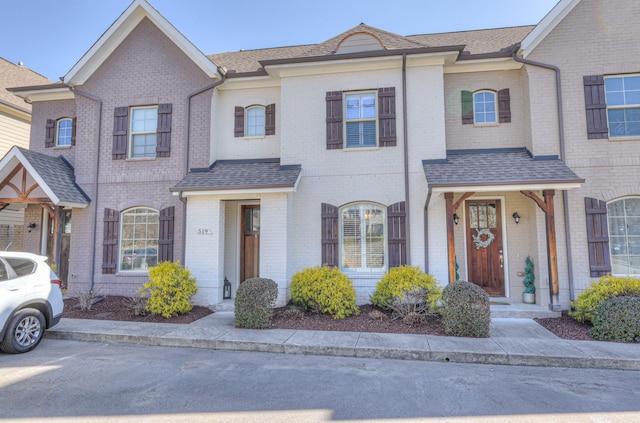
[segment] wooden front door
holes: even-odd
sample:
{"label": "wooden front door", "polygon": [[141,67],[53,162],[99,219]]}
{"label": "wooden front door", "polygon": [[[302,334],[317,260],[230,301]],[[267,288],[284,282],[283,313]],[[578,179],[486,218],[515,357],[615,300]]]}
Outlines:
{"label": "wooden front door", "polygon": [[260,228],[260,205],[242,205],[241,256],[241,264],[240,281],[242,282],[251,278],[259,277],[259,262]]}
{"label": "wooden front door", "polygon": [[500,200],[472,200],[466,202],[467,225],[466,229],[467,235],[468,280],[483,288],[490,296],[505,296],[504,275],[504,255],[502,239],[501,207]]}

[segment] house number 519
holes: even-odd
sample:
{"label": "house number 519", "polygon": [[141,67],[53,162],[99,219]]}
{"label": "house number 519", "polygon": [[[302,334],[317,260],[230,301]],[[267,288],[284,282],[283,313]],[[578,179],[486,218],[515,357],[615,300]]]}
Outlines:
{"label": "house number 519", "polygon": [[197,233],[200,235],[212,235],[213,233],[214,232],[210,229],[206,228],[201,228],[197,230]]}

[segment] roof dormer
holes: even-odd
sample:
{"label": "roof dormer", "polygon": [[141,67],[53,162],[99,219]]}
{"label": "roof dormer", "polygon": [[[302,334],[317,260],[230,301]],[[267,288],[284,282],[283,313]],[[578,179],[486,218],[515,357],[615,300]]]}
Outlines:
{"label": "roof dormer", "polygon": [[381,40],[373,34],[366,32],[360,32],[347,35],[338,45],[336,49],[336,54],[353,53],[380,50],[384,50],[385,48]]}

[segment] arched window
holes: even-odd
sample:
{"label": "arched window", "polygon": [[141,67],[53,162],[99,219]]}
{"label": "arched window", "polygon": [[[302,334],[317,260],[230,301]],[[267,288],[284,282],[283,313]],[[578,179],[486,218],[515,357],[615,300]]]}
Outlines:
{"label": "arched window", "polygon": [[56,146],[71,146],[72,132],[72,118],[61,118],[56,123]]}
{"label": "arched window", "polygon": [[473,94],[474,103],[474,121],[476,124],[497,123],[496,110],[496,93],[492,91],[478,91]]}
{"label": "arched window", "polygon": [[246,136],[265,136],[265,108],[262,106],[251,106],[247,108],[246,113],[247,117],[246,122]]}
{"label": "arched window", "polygon": [[149,267],[157,265],[158,259],[159,217],[158,211],[150,208],[142,207],[137,207],[125,210],[121,214],[121,230],[119,268],[120,271],[144,271]]}
{"label": "arched window", "polygon": [[613,201],[607,204],[607,212],[611,258],[612,274],[623,275],[640,275],[640,197],[631,197]]}
{"label": "arched window", "polygon": [[344,272],[383,272],[386,266],[385,253],[385,209],[374,204],[361,203],[345,206],[340,211],[340,221],[341,267]]}

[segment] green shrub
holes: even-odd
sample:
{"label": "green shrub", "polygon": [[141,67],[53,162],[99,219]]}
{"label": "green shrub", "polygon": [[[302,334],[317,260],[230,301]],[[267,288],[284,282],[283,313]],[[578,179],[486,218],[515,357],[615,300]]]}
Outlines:
{"label": "green shrub", "polygon": [[613,297],[620,296],[627,296],[640,297],[640,279],[629,277],[604,276],[592,283],[590,287],[583,291],[571,305],[574,310],[569,312],[569,315],[579,322],[593,322],[594,313],[596,308],[603,302]]}
{"label": "green shrub", "polygon": [[422,312],[435,309],[437,302],[441,299],[442,291],[435,278],[431,275],[425,273],[415,266],[402,266],[391,268],[387,274],[377,283],[376,289],[370,299],[373,304],[380,308],[389,310],[392,309],[396,312],[403,318],[409,313]]}
{"label": "green shrub", "polygon": [[325,266],[307,268],[294,274],[291,281],[291,295],[293,303],[306,311],[328,313],[335,319],[344,318],[360,312],[355,299],[355,291],[349,278],[337,268]]}
{"label": "green shrub", "polygon": [[464,281],[458,281],[447,285],[443,290],[442,297],[442,307],[441,312],[444,329],[447,334],[455,336],[484,337],[489,337],[490,325],[491,320],[489,298],[488,294],[478,286],[470,282]]}
{"label": "green shrub", "polygon": [[628,342],[640,342],[640,297],[622,296],[609,298],[596,307],[593,317],[593,326],[590,330],[590,335],[596,339],[605,341]]}
{"label": "green shrub", "polygon": [[166,318],[189,312],[193,308],[189,300],[198,290],[196,279],[191,277],[189,270],[184,268],[177,262],[160,262],[157,266],[149,268],[149,281],[142,286],[143,296],[149,293],[146,305],[146,309],[153,314],[161,315]]}
{"label": "green shrub", "polygon": [[525,277],[523,281],[525,288],[524,293],[528,293],[535,294],[535,286],[534,282],[535,280],[534,269],[534,265],[529,256],[527,256],[525,260],[525,266],[524,271]]}
{"label": "green shrub", "polygon": [[234,301],[235,307],[235,326],[241,328],[246,328],[259,329],[271,327],[271,322],[274,304],[278,294],[278,286],[274,280],[263,278],[252,278],[241,283],[236,292],[236,296]]}

